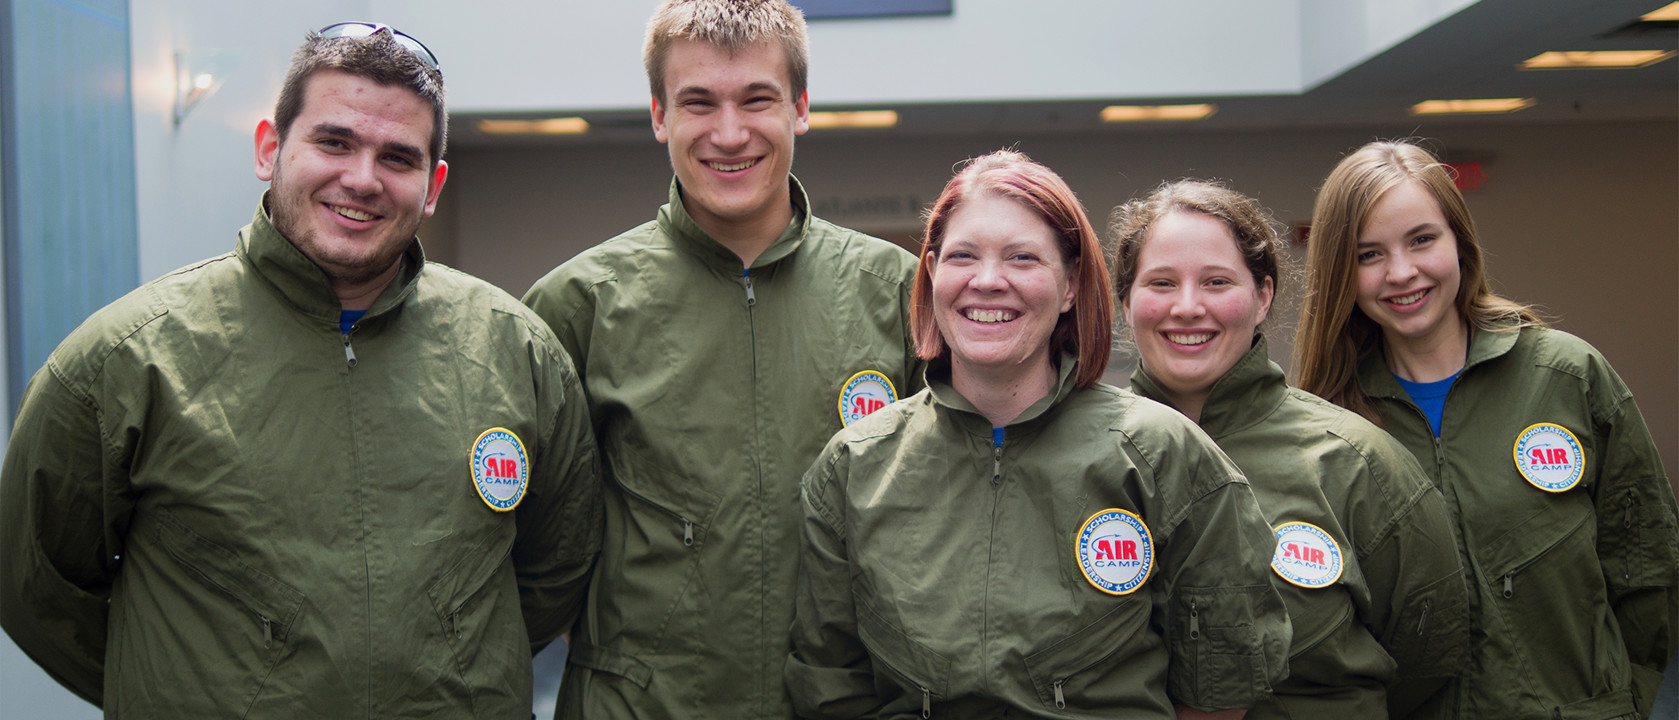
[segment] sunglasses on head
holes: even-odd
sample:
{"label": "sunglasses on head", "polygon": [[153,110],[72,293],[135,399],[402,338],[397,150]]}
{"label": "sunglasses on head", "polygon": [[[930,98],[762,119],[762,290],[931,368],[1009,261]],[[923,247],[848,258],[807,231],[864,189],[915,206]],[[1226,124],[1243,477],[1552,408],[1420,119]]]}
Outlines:
{"label": "sunglasses on head", "polygon": [[420,41],[387,25],[377,23],[353,21],[333,24],[320,29],[317,34],[324,39],[365,37],[387,29],[391,32],[393,39],[399,44],[427,63],[432,69],[440,72],[440,65],[435,55]]}

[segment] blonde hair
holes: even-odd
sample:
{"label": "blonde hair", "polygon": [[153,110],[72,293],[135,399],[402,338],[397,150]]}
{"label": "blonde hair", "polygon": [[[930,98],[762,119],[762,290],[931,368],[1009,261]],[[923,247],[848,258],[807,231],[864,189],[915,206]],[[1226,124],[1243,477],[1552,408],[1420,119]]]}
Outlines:
{"label": "blonde hair", "polygon": [[807,88],[809,56],[807,29],[802,12],[783,0],[666,0],[649,20],[644,43],[643,58],[652,96],[663,102],[665,98],[665,64],[673,41],[686,39],[707,43],[732,54],[759,43],[775,41],[779,43],[785,55],[793,97],[801,96]]}
{"label": "blonde hair", "polygon": [[1372,142],[1343,158],[1326,179],[1316,198],[1308,247],[1306,287],[1292,359],[1297,386],[1381,424],[1373,406],[1357,381],[1358,359],[1378,346],[1382,329],[1357,307],[1357,244],[1371,210],[1389,189],[1409,181],[1416,181],[1436,200],[1456,240],[1461,286],[1453,304],[1461,317],[1476,331],[1505,331],[1546,324],[1533,309],[1492,293],[1473,219],[1449,169],[1427,150],[1405,141]]}

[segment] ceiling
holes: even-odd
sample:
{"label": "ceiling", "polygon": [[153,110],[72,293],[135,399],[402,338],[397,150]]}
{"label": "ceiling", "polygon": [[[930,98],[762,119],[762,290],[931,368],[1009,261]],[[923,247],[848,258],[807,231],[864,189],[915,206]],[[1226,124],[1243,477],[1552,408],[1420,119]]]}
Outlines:
{"label": "ceiling", "polygon": [[[1679,119],[1679,57],[1643,68],[1626,70],[1517,70],[1521,61],[1547,51],[1632,50],[1679,50],[1679,22],[1638,23],[1639,16],[1663,6],[1668,0],[1483,0],[1302,94],[1230,97],[1110,98],[1045,102],[1002,102],[855,108],[820,105],[812,109],[893,109],[899,111],[899,125],[884,130],[822,130],[816,132],[873,137],[976,134],[1039,134],[1069,132],[1157,133],[1190,128],[1197,130],[1348,126],[1388,126],[1419,122],[1406,113],[1411,104],[1428,99],[1531,97],[1538,101],[1533,107],[1512,114],[1454,118],[1454,122],[1521,124],[1582,121]],[[472,127],[482,115],[458,114],[450,119],[452,147],[601,145],[622,142],[645,142],[649,134],[646,109],[583,114],[592,128],[582,136],[488,136]],[[1213,117],[1189,125],[1153,123],[1104,125],[1096,116],[1106,104],[1173,104],[1215,102],[1220,108]]]}

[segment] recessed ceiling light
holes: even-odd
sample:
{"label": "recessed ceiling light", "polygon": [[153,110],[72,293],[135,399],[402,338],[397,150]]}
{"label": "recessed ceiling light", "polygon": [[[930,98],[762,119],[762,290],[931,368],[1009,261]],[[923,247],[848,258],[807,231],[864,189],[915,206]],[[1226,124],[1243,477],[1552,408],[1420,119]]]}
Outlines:
{"label": "recessed ceiling light", "polygon": [[1531,98],[1503,98],[1501,99],[1476,99],[1430,100],[1420,102],[1410,108],[1410,115],[1481,114],[1490,114],[1514,112],[1533,106],[1537,102]]}
{"label": "recessed ceiling light", "polygon": [[1524,61],[1520,65],[1520,69],[1625,69],[1645,67],[1675,56],[1675,51],[1649,50],[1613,51],[1546,52]]}
{"label": "recessed ceiling light", "polygon": [[1673,2],[1661,8],[1644,15],[1640,19],[1646,22],[1673,21],[1679,21],[1679,2]]}
{"label": "recessed ceiling light", "polygon": [[872,110],[870,111],[826,111],[809,113],[809,127],[815,129],[850,128],[883,128],[895,126],[898,122],[898,114],[891,110]]}
{"label": "recessed ceiling light", "polygon": [[1186,104],[1184,105],[1115,105],[1104,108],[1101,112],[1101,119],[1106,122],[1190,121],[1205,119],[1217,112],[1217,104]]}
{"label": "recessed ceiling light", "polygon": [[581,117],[566,117],[528,120],[506,119],[486,119],[477,121],[476,126],[478,131],[488,134],[523,135],[565,135],[586,133],[589,128],[588,122]]}

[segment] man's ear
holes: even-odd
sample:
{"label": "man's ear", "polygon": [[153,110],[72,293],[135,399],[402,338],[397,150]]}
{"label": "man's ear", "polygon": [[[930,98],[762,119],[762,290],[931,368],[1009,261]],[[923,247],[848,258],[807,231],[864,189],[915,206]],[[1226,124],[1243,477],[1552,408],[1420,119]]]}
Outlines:
{"label": "man's ear", "polygon": [[800,93],[798,98],[794,104],[796,116],[795,114],[794,131],[795,135],[803,135],[809,128],[809,110],[808,91]]}
{"label": "man's ear", "polygon": [[431,174],[428,184],[427,200],[423,212],[423,217],[429,217],[433,215],[441,190],[445,183],[448,172],[448,164],[444,161],[439,161]]}
{"label": "man's ear", "polygon": [[255,175],[260,181],[267,182],[272,180],[276,164],[280,139],[277,129],[272,119],[266,118],[259,122],[256,128],[254,139],[255,153]]}
{"label": "man's ear", "polygon": [[658,97],[654,97],[651,101],[651,121],[655,136],[660,143],[668,143],[668,129],[666,124],[662,105]]}

